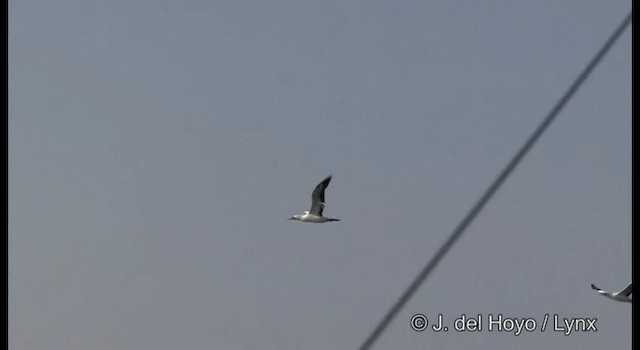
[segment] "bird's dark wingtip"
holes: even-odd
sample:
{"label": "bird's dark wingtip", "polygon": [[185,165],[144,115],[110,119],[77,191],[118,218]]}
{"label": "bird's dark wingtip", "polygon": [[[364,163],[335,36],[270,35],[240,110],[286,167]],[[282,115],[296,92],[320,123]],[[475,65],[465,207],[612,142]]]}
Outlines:
{"label": "bird's dark wingtip", "polygon": [[591,287],[593,290],[599,290],[598,286],[597,288],[592,282]]}

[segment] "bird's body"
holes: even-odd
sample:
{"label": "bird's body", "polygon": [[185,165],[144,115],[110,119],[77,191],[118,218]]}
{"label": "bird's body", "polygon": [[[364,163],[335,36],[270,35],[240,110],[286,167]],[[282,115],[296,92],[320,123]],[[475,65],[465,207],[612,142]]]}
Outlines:
{"label": "bird's body", "polygon": [[335,221],[341,221],[338,219],[328,218],[323,216],[323,212],[325,204],[325,190],[328,186],[331,180],[332,176],[328,176],[316,186],[312,193],[312,202],[310,210],[306,211],[302,214],[298,214],[293,216],[288,219],[291,220],[297,220],[302,222],[321,223]]}
{"label": "bird's body", "polygon": [[329,218],[322,216],[315,215],[307,213],[306,213],[304,214],[299,214],[292,216],[296,219],[293,220],[298,220],[303,222],[322,223],[332,221],[341,221],[338,219]]}
{"label": "bird's body", "polygon": [[627,287],[622,290],[618,292],[610,292],[602,290],[593,284],[591,284],[591,288],[600,294],[614,300],[624,302],[632,302],[631,296],[632,292],[632,282]]}

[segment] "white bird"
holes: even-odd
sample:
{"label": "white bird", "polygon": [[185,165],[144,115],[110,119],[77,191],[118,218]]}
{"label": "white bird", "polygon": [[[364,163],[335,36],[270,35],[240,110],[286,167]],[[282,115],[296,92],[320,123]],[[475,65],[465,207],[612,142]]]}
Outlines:
{"label": "white bird", "polygon": [[627,287],[622,290],[618,292],[610,292],[602,290],[593,284],[591,284],[591,288],[598,293],[607,297],[614,300],[624,302],[632,302],[632,299],[630,297],[632,293],[632,283],[629,283]]}
{"label": "white bird", "polygon": [[328,218],[323,216],[323,210],[325,206],[325,190],[329,184],[332,177],[331,174],[316,186],[312,193],[312,202],[311,207],[309,211],[305,211],[304,214],[298,214],[291,217],[287,220],[296,220],[304,222],[319,223],[329,222],[334,221],[341,221],[338,219]]}

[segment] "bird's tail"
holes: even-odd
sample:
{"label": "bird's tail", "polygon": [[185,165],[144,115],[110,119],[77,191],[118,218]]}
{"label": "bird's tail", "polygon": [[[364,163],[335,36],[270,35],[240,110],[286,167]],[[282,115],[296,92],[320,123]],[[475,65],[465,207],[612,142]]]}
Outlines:
{"label": "bird's tail", "polygon": [[328,221],[331,221],[329,222],[334,221],[340,221],[340,219],[329,218]]}

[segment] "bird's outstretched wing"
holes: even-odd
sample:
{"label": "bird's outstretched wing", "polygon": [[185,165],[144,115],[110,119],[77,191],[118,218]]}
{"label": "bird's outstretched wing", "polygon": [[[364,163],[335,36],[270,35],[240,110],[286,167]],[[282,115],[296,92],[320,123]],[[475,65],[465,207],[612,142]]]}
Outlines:
{"label": "bird's outstretched wing", "polygon": [[632,294],[632,283],[628,283],[630,284],[624,289],[620,292],[621,295],[628,296]]}
{"label": "bird's outstretched wing", "polygon": [[315,215],[322,216],[323,211],[325,203],[325,190],[328,186],[332,176],[330,175],[321,182],[316,186],[312,193],[312,202],[311,207],[309,213]]}

